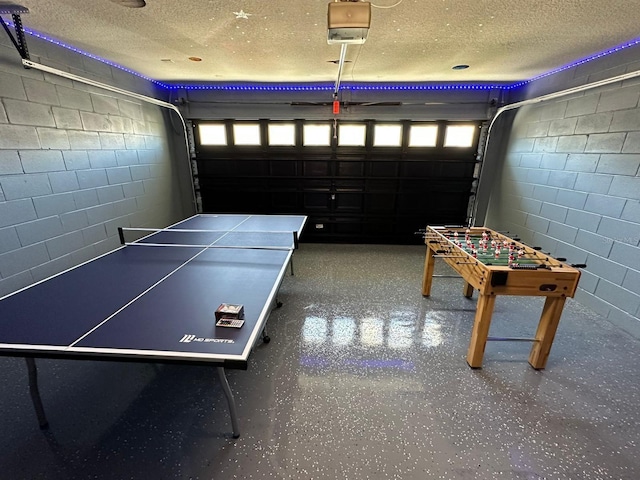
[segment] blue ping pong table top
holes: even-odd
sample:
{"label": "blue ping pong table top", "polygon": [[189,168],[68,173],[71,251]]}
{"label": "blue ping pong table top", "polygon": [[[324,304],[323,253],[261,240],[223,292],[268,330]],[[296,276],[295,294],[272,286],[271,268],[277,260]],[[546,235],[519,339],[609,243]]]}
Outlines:
{"label": "blue ping pong table top", "polygon": [[[293,234],[284,237],[282,249],[250,248],[264,242],[256,232],[293,231],[300,235],[306,221],[305,216],[257,215],[196,215],[174,225],[168,229],[227,230],[226,234],[217,233],[213,245],[222,245],[226,248],[127,245],[79,266],[0,299],[0,354],[9,355],[55,356],[89,358],[198,362],[245,368],[248,357],[267,320],[293,252]],[[221,303],[244,304],[246,324],[240,329],[216,327],[214,312]],[[235,248],[239,239],[233,237],[236,232],[251,232],[248,248]],[[150,235],[142,242],[156,242]]]}

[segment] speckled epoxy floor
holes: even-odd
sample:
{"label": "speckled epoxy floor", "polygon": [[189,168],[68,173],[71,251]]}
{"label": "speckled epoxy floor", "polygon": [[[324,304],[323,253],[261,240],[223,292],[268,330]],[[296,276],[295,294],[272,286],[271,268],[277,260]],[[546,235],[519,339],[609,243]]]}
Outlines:
{"label": "speckled epoxy floor", "polygon": [[[229,371],[228,377],[238,403],[242,436],[232,440],[226,403],[214,370],[206,367],[77,361],[39,360],[41,393],[51,426],[48,432],[39,431],[28,393],[25,364],[23,359],[0,358],[0,479],[472,479],[640,479],[640,342],[573,300],[568,300],[546,370],[536,372],[528,364],[529,343],[489,342],[482,369],[471,370],[464,361],[474,314],[475,301],[463,298],[461,279],[435,277],[431,297],[421,297],[423,246],[302,245],[295,257],[295,277],[286,277],[279,295],[285,306],[273,312],[269,324],[271,343],[257,345],[248,371]],[[499,297],[495,305],[491,336],[532,336],[544,301],[538,298]],[[437,261],[436,275],[454,273]]]}

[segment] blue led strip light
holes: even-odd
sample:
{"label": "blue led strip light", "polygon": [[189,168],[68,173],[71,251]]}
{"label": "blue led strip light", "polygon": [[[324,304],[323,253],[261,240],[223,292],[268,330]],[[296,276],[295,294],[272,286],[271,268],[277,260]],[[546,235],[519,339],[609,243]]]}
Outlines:
{"label": "blue led strip light", "polygon": [[230,91],[267,91],[271,92],[282,91],[333,91],[333,84],[317,85],[299,84],[301,85],[247,83],[241,84],[222,84],[200,85],[162,84],[165,88],[173,90],[181,89],[190,90],[207,90]]}
{"label": "blue led strip light", "polygon": [[[23,27],[24,33],[34,37],[64,48],[74,52],[98,61],[131,74],[151,82],[164,88],[168,88],[168,85],[132,70],[110,61],[90,53],[84,51],[60,41],[30,29]],[[7,22],[6,23],[14,27],[13,22]]]}
{"label": "blue led strip light", "polygon": [[519,87],[540,79],[559,73],[566,70],[589,62],[618,52],[628,48],[640,45],[640,37],[620,45],[585,58],[566,65],[542,74],[527,80],[515,83],[506,87],[506,89],[511,89]]}
{"label": "blue led strip light", "polygon": [[[301,84],[271,84],[249,83],[198,85],[168,84],[151,78],[125,67],[52,38],[33,30],[23,28],[24,33],[85,56],[149,81],[163,88],[170,90],[202,90],[235,91],[286,92],[321,91],[333,91],[334,84],[319,84],[315,85]],[[558,68],[529,79],[510,84],[429,84],[425,83],[417,84],[343,84],[340,89],[351,91],[423,91],[446,90],[509,90],[523,86],[532,82],[629,48],[640,45],[640,37],[628,42]],[[8,25],[14,27],[12,22],[6,21]]]}
{"label": "blue led strip light", "polygon": [[[164,86],[169,89],[200,90],[237,91],[269,91],[273,92],[280,91],[333,91],[335,85],[331,84],[322,85],[292,84],[271,84],[247,83],[245,84],[229,84],[191,85],[165,84]],[[392,85],[388,84],[341,84],[341,91],[393,91],[448,90],[483,90],[504,89],[510,86],[506,84],[501,85],[493,84],[396,84]]]}

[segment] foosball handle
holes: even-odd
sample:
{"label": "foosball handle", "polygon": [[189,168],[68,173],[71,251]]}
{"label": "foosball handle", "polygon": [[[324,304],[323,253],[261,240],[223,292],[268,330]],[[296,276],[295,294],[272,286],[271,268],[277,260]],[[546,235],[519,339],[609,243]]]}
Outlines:
{"label": "foosball handle", "polygon": [[587,266],[587,264],[571,264],[570,266],[574,268],[586,268]]}

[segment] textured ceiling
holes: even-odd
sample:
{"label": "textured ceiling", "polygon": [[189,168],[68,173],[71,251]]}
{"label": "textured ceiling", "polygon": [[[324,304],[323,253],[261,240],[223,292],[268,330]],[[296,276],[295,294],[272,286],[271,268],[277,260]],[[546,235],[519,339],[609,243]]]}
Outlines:
{"label": "textured ceiling", "polygon": [[[147,0],[146,8],[127,8],[108,0],[13,0],[31,10],[22,16],[24,27],[33,30],[157,80],[190,83],[206,81],[297,82],[334,82],[337,76],[340,45],[327,45],[327,0]],[[348,46],[342,82],[482,81],[511,81],[525,80],[640,37],[640,0],[373,0],[371,28],[366,44]],[[457,64],[470,65],[467,70],[451,70]],[[192,62],[188,57],[200,57],[202,61]]]}

